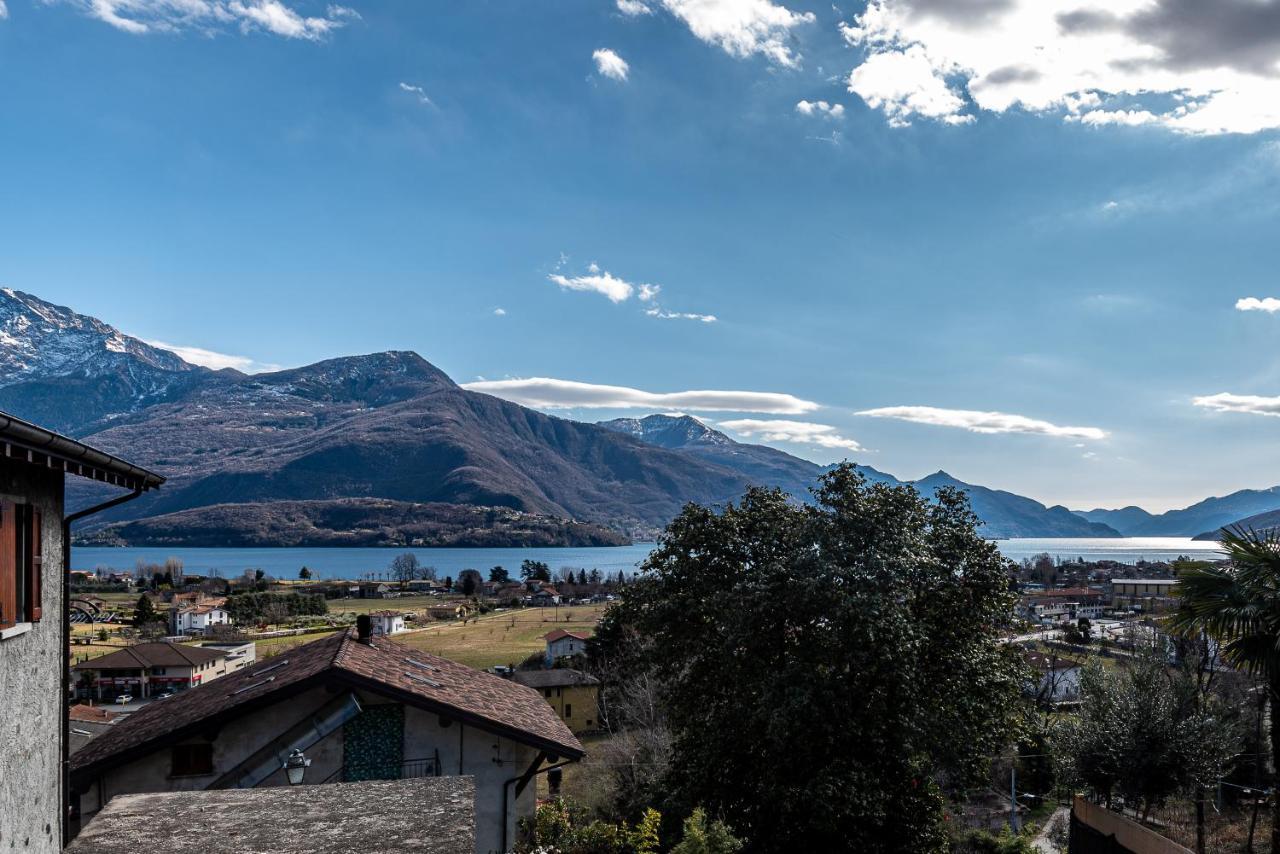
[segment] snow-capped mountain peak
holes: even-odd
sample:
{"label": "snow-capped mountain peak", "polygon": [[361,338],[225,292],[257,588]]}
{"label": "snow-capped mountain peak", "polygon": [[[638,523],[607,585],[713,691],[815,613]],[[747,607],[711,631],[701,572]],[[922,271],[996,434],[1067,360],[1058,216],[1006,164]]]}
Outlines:
{"label": "snow-capped mountain peak", "polygon": [[103,322],[42,300],[32,295],[8,287],[0,289],[0,388],[28,381],[70,376],[90,377],[148,368],[165,372],[187,372],[196,368],[169,351],[160,349],[125,334]]}

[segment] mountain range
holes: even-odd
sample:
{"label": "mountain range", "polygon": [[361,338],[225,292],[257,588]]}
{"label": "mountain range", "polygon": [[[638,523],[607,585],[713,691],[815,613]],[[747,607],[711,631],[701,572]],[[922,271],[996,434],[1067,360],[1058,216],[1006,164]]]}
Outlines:
{"label": "mountain range", "polygon": [[[687,503],[721,504],[738,499],[749,485],[776,486],[803,500],[825,467],[774,448],[737,442],[690,415],[652,415],[591,424],[559,418],[463,388],[414,352],[389,352],[331,359],[300,368],[253,375],[196,366],[94,319],[9,288],[0,290],[0,409],[87,441],[166,475],[166,486],[101,517],[93,537],[100,542],[232,542],[245,545],[394,544],[603,544],[623,537],[650,538]],[[913,483],[861,464],[858,469],[872,482],[910,483],[927,496],[943,485],[964,490],[990,537],[1115,537],[1149,521],[1127,510],[1076,513],[1015,494],[961,482],[942,471]],[[1221,525],[1213,514],[1196,513],[1182,520],[1187,535]],[[1222,504],[1218,514],[1280,508],[1280,490],[1271,505]],[[89,485],[70,497],[87,501]]]}

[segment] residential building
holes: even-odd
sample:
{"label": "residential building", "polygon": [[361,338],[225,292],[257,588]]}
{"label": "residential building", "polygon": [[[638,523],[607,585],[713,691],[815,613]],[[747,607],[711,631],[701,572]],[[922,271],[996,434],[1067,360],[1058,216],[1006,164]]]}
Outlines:
{"label": "residential building", "polygon": [[556,629],[543,636],[546,646],[546,657],[548,666],[557,659],[564,657],[573,656],[585,653],[587,642],[591,636],[581,632],[573,632],[562,629]]}
{"label": "residential building", "polygon": [[390,635],[405,631],[405,622],[403,613],[388,610],[372,612],[369,615],[372,625],[373,635]]}
{"label": "residential building", "polygon": [[103,504],[64,516],[64,479],[68,474],[127,490],[109,502],[117,504],[162,485],[163,478],[83,444],[0,412],[0,711],[0,848],[31,854],[46,854],[62,850],[66,804],[63,769],[69,745],[64,699],[68,691],[68,609],[69,527],[74,521],[106,508]]}
{"label": "residential building", "polygon": [[109,799],[130,793],[285,786],[284,760],[297,748],[310,760],[305,783],[346,782],[431,776],[469,776],[475,778],[476,852],[507,851],[515,840],[516,820],[533,815],[535,804],[534,777],[550,765],[580,759],[585,753],[575,736],[535,690],[373,635],[370,620],[362,617],[356,629],[314,641],[216,681],[201,689],[148,705],[97,738],[73,757],[72,788],[82,816],[93,816]]}
{"label": "residential building", "polygon": [[228,626],[232,624],[230,614],[222,605],[210,603],[202,603],[190,605],[180,605],[170,610],[170,629],[173,635],[179,636],[194,635],[206,635],[211,633],[215,626]]}
{"label": "residential building", "polygon": [[557,669],[514,672],[511,677],[514,682],[537,690],[574,734],[599,730],[599,700],[600,682],[597,678],[577,670],[558,668]]}
{"label": "residential building", "polygon": [[1139,608],[1146,612],[1162,610],[1174,604],[1174,596],[1177,580],[1170,578],[1120,579],[1112,579],[1111,586],[1112,601],[1115,607]]}
{"label": "residential building", "polygon": [[253,665],[256,661],[256,645],[254,641],[234,640],[213,642],[206,641],[201,644],[202,648],[206,649],[223,651],[226,655],[225,663],[227,674]]}
{"label": "residential building", "polygon": [[70,722],[70,735],[69,752],[73,754],[84,747],[93,738],[122,718],[126,714],[103,707],[81,704],[77,704],[68,709],[68,718]]}
{"label": "residential building", "polygon": [[1041,704],[1052,705],[1079,700],[1081,663],[1075,660],[1037,651],[1026,651],[1025,659],[1036,675],[1034,683],[1028,686],[1028,692]]}
{"label": "residential building", "polygon": [[71,844],[67,854],[124,854],[185,850],[217,854],[265,852],[321,854],[344,852],[415,854],[472,854],[476,849],[476,804],[474,779],[467,777],[434,777],[391,782],[377,781],[336,785],[119,795],[109,803]]}
{"label": "residential building", "polygon": [[123,694],[145,699],[165,691],[182,691],[200,686],[228,674],[227,653],[224,649],[166,642],[136,644],[106,655],[77,664],[73,669],[89,687],[96,700],[111,700]]}

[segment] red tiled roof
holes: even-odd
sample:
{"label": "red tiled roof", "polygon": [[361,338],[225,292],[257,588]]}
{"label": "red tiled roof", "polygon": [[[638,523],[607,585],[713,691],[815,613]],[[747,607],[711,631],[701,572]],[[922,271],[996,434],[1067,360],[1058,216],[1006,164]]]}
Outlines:
{"label": "red tiled roof", "polygon": [[73,774],[91,774],[146,752],[152,742],[184,737],[214,719],[221,720],[249,713],[318,682],[329,681],[391,695],[407,702],[457,717],[473,725],[572,759],[586,755],[580,743],[535,690],[377,636],[370,645],[358,641],[352,629],[301,646],[160,702],[147,705],[73,755]]}
{"label": "red tiled roof", "polygon": [[113,653],[83,662],[74,666],[74,670],[104,670],[135,669],[170,666],[200,666],[225,657],[225,651],[180,644],[159,642],[135,644]]}
{"label": "red tiled roof", "polygon": [[68,718],[74,721],[104,723],[109,722],[119,715],[101,707],[90,706],[83,704],[77,704],[68,709]]}
{"label": "red tiled roof", "polygon": [[562,629],[556,629],[543,636],[543,639],[548,642],[553,642],[562,638],[571,637],[585,641],[590,639],[591,635],[579,632],[573,632]]}

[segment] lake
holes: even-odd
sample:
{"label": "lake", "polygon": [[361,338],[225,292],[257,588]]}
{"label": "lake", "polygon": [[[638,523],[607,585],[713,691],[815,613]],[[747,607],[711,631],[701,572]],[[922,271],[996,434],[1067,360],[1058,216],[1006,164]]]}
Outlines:
{"label": "lake", "polygon": [[[406,551],[412,551],[423,565],[435,567],[439,577],[454,576],[467,567],[480,570],[486,576],[490,567],[503,566],[515,577],[523,559],[545,561],[554,571],[562,567],[597,569],[605,573],[632,572],[653,548],[653,543],[640,543],[629,546],[585,548],[428,548],[406,549],[361,548],[257,548],[77,547],[73,549],[73,569],[84,570],[106,567],[121,570],[132,569],[137,562],[162,563],[168,556],[181,559],[187,572],[201,575],[217,569],[225,578],[239,575],[246,569],[260,569],[277,578],[296,578],[303,565],[309,568],[317,579],[353,579],[379,573],[388,578],[391,559]],[[1010,539],[996,543],[1005,555],[1017,561],[1044,552],[1061,558],[1109,559],[1130,563],[1140,560],[1167,560],[1182,555],[1210,558],[1218,557],[1217,544],[1180,538],[1063,538],[1055,539]]]}

